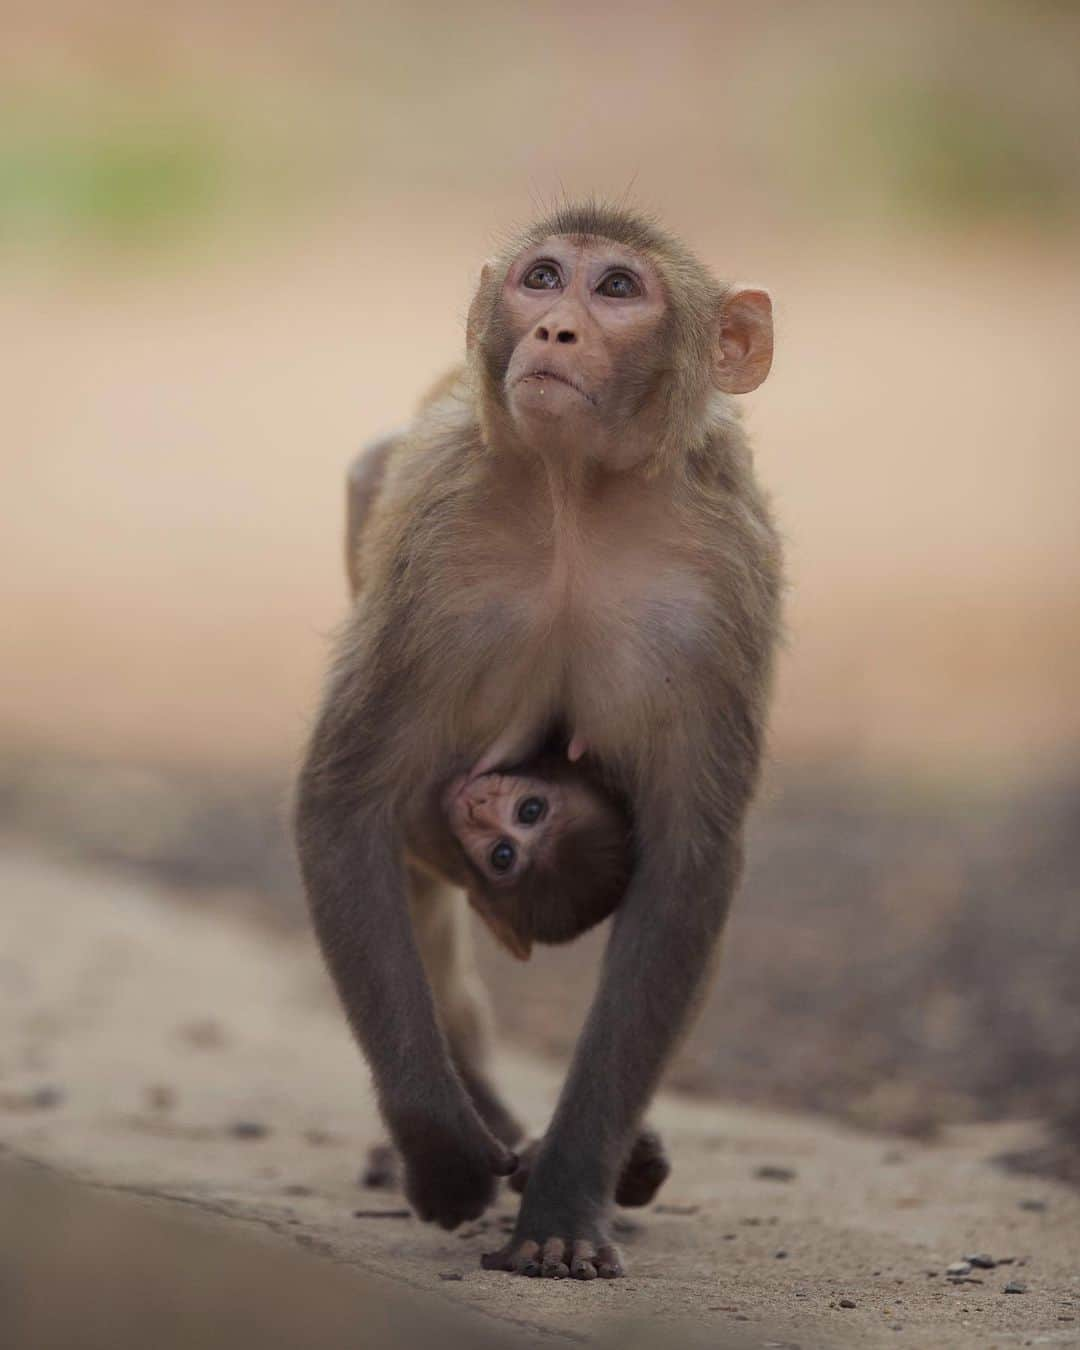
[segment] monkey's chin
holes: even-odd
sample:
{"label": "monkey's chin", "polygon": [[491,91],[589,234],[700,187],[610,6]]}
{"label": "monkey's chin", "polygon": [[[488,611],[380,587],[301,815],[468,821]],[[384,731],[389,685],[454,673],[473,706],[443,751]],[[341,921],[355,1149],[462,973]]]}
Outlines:
{"label": "monkey's chin", "polygon": [[510,391],[510,408],[515,420],[523,422],[536,420],[545,421],[581,418],[586,415],[591,405],[586,395],[566,382],[549,376],[527,376],[515,382]]}

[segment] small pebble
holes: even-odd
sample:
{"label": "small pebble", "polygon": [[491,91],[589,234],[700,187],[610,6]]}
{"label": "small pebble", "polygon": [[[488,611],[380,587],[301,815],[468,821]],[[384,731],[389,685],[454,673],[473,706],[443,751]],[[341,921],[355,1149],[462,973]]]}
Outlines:
{"label": "small pebble", "polygon": [[465,1278],[461,1270],[450,1269],[439,1272],[439,1279],[445,1281],[461,1281]]}
{"label": "small pebble", "polygon": [[270,1132],[269,1128],[263,1123],[250,1120],[241,1120],[233,1123],[228,1127],[228,1131],[234,1138],[250,1140],[265,1138]]}
{"label": "small pebble", "polygon": [[984,1269],[993,1269],[998,1263],[991,1255],[984,1253],[965,1256],[965,1260],[972,1266]]}
{"label": "small pebble", "polygon": [[950,1263],[946,1268],[946,1274],[950,1276],[964,1276],[970,1273],[972,1266],[967,1260]]}
{"label": "small pebble", "polygon": [[797,1175],[795,1170],[785,1166],[768,1164],[757,1167],[754,1174],[756,1178],[781,1182],[789,1182],[795,1180]]}
{"label": "small pebble", "polygon": [[788,1256],[788,1250],[780,1248],[774,1253],[775,1259],[786,1259]]}
{"label": "small pebble", "polygon": [[177,1101],[177,1094],[171,1086],[166,1084],[153,1084],[146,1087],[144,1094],[147,1107],[156,1112],[168,1112],[175,1108]]}
{"label": "small pebble", "polygon": [[295,1183],[287,1185],[283,1188],[283,1193],[290,1196],[297,1196],[299,1197],[310,1196],[314,1193],[310,1187],[302,1184]]}
{"label": "small pebble", "polygon": [[1003,1288],[1003,1293],[1010,1294],[1022,1294],[1027,1292],[1027,1286],[1024,1281],[1014,1280],[1007,1283]]}
{"label": "small pebble", "polygon": [[411,1211],[405,1207],[400,1209],[359,1209],[353,1211],[353,1217],[363,1219],[406,1219],[410,1217]]}
{"label": "small pebble", "polygon": [[663,1204],[657,1204],[654,1208],[654,1212],[660,1214],[678,1216],[690,1216],[699,1212],[700,1206],[696,1204]]}
{"label": "small pebble", "polygon": [[190,1045],[201,1050],[216,1050],[224,1047],[228,1039],[227,1035],[220,1023],[211,1018],[188,1022],[178,1029],[180,1036]]}
{"label": "small pebble", "polygon": [[1048,1208],[1046,1200],[1032,1198],[1024,1199],[1019,1202],[1019,1208],[1026,1211],[1039,1213],[1045,1212]]}
{"label": "small pebble", "polygon": [[7,1092],[0,1094],[0,1109],[15,1111],[31,1111],[52,1109],[60,1105],[64,1099],[63,1091],[58,1087],[49,1085],[26,1091]]}
{"label": "small pebble", "polygon": [[838,1307],[845,1309],[853,1309],[857,1306],[854,1300],[846,1298],[842,1298],[839,1301]]}

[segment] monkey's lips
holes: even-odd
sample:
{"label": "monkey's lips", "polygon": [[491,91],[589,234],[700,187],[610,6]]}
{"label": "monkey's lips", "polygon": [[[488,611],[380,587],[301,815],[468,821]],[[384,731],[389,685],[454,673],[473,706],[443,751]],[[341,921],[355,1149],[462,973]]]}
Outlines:
{"label": "monkey's lips", "polygon": [[521,373],[512,381],[511,389],[525,382],[536,382],[542,387],[548,380],[570,388],[589,403],[595,403],[593,396],[570,376],[564,373],[548,367],[538,367]]}

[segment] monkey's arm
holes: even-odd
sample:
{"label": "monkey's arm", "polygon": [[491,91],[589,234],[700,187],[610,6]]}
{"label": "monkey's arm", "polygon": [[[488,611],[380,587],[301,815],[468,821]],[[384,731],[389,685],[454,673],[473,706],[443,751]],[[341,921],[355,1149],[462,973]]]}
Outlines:
{"label": "monkey's arm", "polygon": [[347,473],[346,504],[345,558],[346,572],[352,598],[358,594],[362,580],[359,557],[362,534],[384,479],[389,458],[394,449],[402,443],[406,432],[400,430],[365,445],[351,462]]}
{"label": "monkey's arm", "polygon": [[[538,737],[531,723],[519,723],[511,726],[489,747],[471,769],[467,777],[471,779],[482,776],[502,767],[518,766],[533,756],[538,750]],[[582,736],[574,734],[570,739],[566,752],[568,760],[572,763],[580,759],[588,748]]]}
{"label": "monkey's arm", "polygon": [[353,1030],[371,1066],[382,1113],[406,1163],[406,1193],[420,1216],[449,1228],[480,1215],[493,1198],[496,1176],[512,1173],[517,1159],[482,1122],[452,1064],[414,936],[407,899],[399,810],[369,785],[380,781],[379,758],[386,748],[373,740],[391,719],[392,698],[366,698],[351,678],[341,678],[330,686],[300,778],[296,812],[296,832],[301,868],[318,937]]}

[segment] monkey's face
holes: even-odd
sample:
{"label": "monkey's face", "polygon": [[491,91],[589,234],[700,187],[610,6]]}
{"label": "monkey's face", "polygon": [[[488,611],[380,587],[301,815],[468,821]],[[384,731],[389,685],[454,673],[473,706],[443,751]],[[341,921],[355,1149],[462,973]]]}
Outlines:
{"label": "monkey's face", "polygon": [[461,777],[451,784],[446,797],[447,821],[472,864],[490,886],[515,885],[534,863],[550,857],[552,839],[566,813],[566,788],[534,778],[493,772],[473,778]]}
{"label": "monkey's face", "polygon": [[668,305],[660,274],[649,258],[613,241],[552,236],[523,251],[510,265],[483,337],[485,362],[519,437],[537,450],[571,449],[610,464],[630,462],[644,454],[655,432],[653,395],[663,372]]}
{"label": "monkey's face", "polygon": [[[555,861],[559,843],[571,830],[578,834],[587,853],[594,835],[597,844],[596,863],[597,881],[607,858],[600,846],[612,812],[587,787],[572,778],[557,782],[544,778],[494,772],[470,778],[464,775],[451,782],[443,799],[448,823],[470,863],[478,883],[466,887],[469,902],[499,940],[517,959],[528,959],[534,941],[562,942],[598,921],[611,909],[609,904],[597,912],[586,911],[565,894]],[[580,873],[589,871],[586,859]]]}

